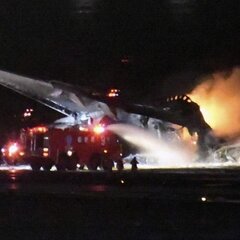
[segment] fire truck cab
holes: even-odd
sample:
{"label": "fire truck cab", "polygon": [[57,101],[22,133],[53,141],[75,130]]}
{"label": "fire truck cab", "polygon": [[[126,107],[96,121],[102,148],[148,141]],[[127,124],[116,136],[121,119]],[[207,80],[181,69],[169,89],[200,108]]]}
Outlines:
{"label": "fire truck cab", "polygon": [[25,150],[24,157],[25,161],[30,164],[33,170],[39,170],[41,167],[45,170],[50,170],[54,164],[58,170],[74,170],[78,167],[82,168],[86,165],[89,170],[96,170],[98,167],[106,170],[111,169],[115,161],[118,161],[122,157],[121,149],[121,145],[117,136],[106,130],[104,125],[99,124],[94,126],[82,126],[78,125],[61,128],[54,126],[40,126],[28,129],[22,130],[20,137],[21,144],[23,145]]}

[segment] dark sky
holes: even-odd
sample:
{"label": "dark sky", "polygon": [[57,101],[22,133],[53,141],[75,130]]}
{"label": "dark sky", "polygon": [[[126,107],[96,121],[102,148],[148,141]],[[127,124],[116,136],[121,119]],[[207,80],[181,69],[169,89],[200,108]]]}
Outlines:
{"label": "dark sky", "polygon": [[[183,93],[195,86],[196,82],[195,78],[200,74],[220,69],[227,70],[240,62],[240,5],[239,1],[205,0],[198,1],[194,0],[100,0],[2,0],[0,10],[0,69],[46,80],[55,79],[82,85],[89,85],[95,87],[120,87],[125,93],[140,96],[151,95],[153,89],[163,95],[174,93]],[[2,98],[2,101],[12,104],[17,97]],[[121,59],[127,59],[129,63],[123,63]]]}
{"label": "dark sky", "polygon": [[[240,20],[239,1],[204,0],[200,1],[192,0],[123,0],[119,1],[111,0],[27,0],[23,1],[15,0],[2,0],[0,11],[0,68],[44,79],[58,79],[80,84],[89,84],[97,86],[103,84],[107,86],[116,85],[131,91],[135,89],[141,90],[143,86],[136,86],[135,81],[140,82],[145,85],[147,90],[151,88],[152,83],[158,83],[172,74],[184,71],[194,71],[198,72],[231,66],[239,62],[239,34]],[[121,58],[129,57],[129,64],[121,64]]]}

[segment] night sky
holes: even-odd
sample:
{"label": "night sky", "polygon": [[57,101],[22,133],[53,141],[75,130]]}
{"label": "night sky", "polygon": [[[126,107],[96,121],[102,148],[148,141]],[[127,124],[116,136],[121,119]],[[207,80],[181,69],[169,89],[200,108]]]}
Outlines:
{"label": "night sky", "polygon": [[[124,93],[140,97],[155,94],[164,95],[187,92],[197,84],[196,77],[202,74],[218,70],[227,70],[240,63],[240,5],[239,1],[204,0],[200,1],[194,0],[97,0],[35,0],[2,0],[0,10],[0,69],[39,79],[59,80],[81,85],[106,88],[111,87],[120,87]],[[6,118],[32,103],[0,87],[1,101],[0,111],[2,118],[1,129]],[[16,100],[19,106],[16,108]],[[127,63],[122,60],[127,59]]]}

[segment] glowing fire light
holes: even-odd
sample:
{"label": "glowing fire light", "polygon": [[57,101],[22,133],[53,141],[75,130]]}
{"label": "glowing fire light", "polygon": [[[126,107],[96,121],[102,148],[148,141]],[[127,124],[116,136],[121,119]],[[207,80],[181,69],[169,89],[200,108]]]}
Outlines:
{"label": "glowing fire light", "polygon": [[240,116],[239,106],[240,98],[239,92],[240,84],[240,68],[236,68],[227,76],[223,73],[215,73],[210,76],[206,77],[202,79],[202,83],[195,88],[189,96],[193,101],[200,105],[200,109],[203,115],[205,120],[213,129],[217,135],[222,136],[236,136],[240,134],[240,126],[239,122]]}
{"label": "glowing fire light", "polygon": [[213,99],[209,99],[205,97],[203,97],[201,93],[199,94],[197,93],[198,89],[197,87],[197,91],[195,91],[191,94],[189,95],[193,101],[199,104],[200,106],[200,110],[202,113],[206,122],[215,130],[216,130],[220,127],[219,125],[223,124],[218,122],[221,121],[221,123],[223,119],[219,119],[219,117],[225,115],[224,110],[225,109],[221,109],[220,104],[221,103]]}

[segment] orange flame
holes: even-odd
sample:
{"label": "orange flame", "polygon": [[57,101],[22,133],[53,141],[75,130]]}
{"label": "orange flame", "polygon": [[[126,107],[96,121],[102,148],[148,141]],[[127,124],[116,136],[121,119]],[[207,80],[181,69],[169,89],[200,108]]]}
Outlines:
{"label": "orange flame", "polygon": [[232,71],[231,75],[227,77],[221,72],[212,74],[211,76],[205,77],[204,81],[193,90],[189,95],[191,99],[200,105],[200,109],[204,117],[206,122],[212,127],[216,135],[221,136],[236,136],[240,134],[240,108],[239,110],[240,96],[239,92],[240,86],[240,68],[236,68]]}

